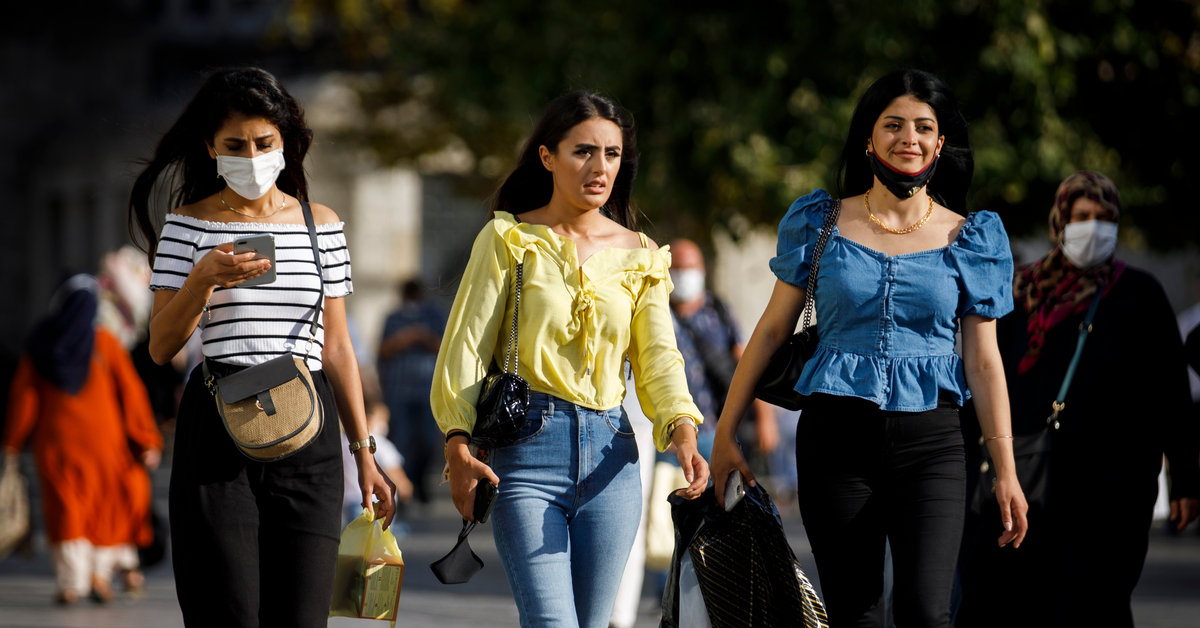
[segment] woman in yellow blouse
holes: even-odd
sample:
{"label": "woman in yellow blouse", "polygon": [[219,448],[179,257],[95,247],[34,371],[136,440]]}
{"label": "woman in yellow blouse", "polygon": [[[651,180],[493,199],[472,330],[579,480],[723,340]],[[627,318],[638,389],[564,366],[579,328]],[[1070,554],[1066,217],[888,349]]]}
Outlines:
{"label": "woman in yellow blouse", "polygon": [[[434,414],[446,436],[452,499],[464,518],[472,521],[475,487],[482,479],[496,484],[500,493],[492,517],[495,540],[520,612],[522,626],[607,627],[621,576],[640,520],[641,493],[637,450],[631,425],[621,406],[625,394],[623,364],[629,357],[644,412],[655,422],[655,443],[661,451],[673,444],[690,484],[681,493],[694,500],[708,484],[708,467],[696,448],[696,423],[702,419],[688,392],[668,308],[670,254],[636,231],[631,191],[637,163],[635,135],[630,117],[611,100],[590,92],[573,92],[554,101],[536,127],[517,165],[500,189],[493,204],[494,216],[477,238],[443,337],[430,398]],[[532,392],[526,423],[516,443],[489,451],[491,468],[471,455],[467,440],[476,418],[475,407],[490,363],[503,364],[513,315],[517,264],[524,264],[518,328],[518,373],[528,381]]]}

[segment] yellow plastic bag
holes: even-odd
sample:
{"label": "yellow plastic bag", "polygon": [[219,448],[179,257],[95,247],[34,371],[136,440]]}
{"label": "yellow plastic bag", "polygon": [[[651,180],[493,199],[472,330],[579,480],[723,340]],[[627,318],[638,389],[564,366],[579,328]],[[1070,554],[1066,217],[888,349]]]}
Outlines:
{"label": "yellow plastic bag", "polygon": [[396,625],[396,612],[404,571],[404,563],[396,540],[391,531],[383,531],[381,522],[375,520],[371,511],[364,509],[364,513],[350,523],[342,533],[334,581],[334,588],[329,617],[339,616],[390,621],[392,628]]}

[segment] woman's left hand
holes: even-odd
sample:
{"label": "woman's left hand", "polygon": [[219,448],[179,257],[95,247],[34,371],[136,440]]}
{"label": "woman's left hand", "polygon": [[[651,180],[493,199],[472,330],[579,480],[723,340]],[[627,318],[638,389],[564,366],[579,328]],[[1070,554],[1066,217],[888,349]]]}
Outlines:
{"label": "woman's left hand", "polygon": [[1026,516],[1028,509],[1028,504],[1014,472],[996,481],[996,495],[1000,508],[1001,522],[1005,530],[998,539],[999,546],[1003,547],[1011,542],[1014,548],[1018,548],[1025,537],[1028,530],[1028,522]]}
{"label": "woman's left hand", "polygon": [[672,435],[672,441],[675,446],[677,458],[690,485],[675,492],[687,499],[693,500],[701,496],[707,487],[709,478],[709,469],[708,464],[698,452],[696,439],[697,431],[690,426],[679,426]]}
{"label": "woman's left hand", "polygon": [[[382,520],[384,530],[388,529],[396,512],[396,508],[394,500],[395,485],[379,467],[370,451],[364,448],[355,453],[355,460],[358,467],[358,477],[363,496],[362,506],[373,510],[375,520]],[[379,501],[373,503],[372,496],[378,497]]]}
{"label": "woman's left hand", "polygon": [[1200,514],[1200,501],[1195,498],[1184,498],[1169,501],[1170,510],[1169,521],[1178,521],[1176,530],[1183,530],[1188,524],[1197,519],[1198,514]]}

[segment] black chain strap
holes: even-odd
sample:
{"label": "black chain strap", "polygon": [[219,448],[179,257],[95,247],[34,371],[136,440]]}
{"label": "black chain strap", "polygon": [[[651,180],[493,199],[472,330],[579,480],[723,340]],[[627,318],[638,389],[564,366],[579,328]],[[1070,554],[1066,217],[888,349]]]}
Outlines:
{"label": "black chain strap", "polygon": [[802,331],[807,330],[810,326],[815,310],[814,299],[820,260],[834,226],[840,213],[840,200],[834,200],[827,212],[823,226],[814,249],[814,253],[810,267],[810,271],[803,315]]}
{"label": "black chain strap", "polygon": [[505,361],[504,372],[509,373],[510,357],[514,363],[513,374],[516,374],[519,363],[517,336],[518,336],[518,318],[521,296],[521,289],[523,281],[523,263],[516,265],[516,286],[514,311],[510,336]]}

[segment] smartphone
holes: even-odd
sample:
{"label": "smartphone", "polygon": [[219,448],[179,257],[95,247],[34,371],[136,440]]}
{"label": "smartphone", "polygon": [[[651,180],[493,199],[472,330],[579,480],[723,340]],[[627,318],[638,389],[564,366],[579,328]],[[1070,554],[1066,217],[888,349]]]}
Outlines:
{"label": "smartphone", "polygon": [[742,476],[739,471],[735,469],[731,473],[725,485],[725,490],[724,507],[727,512],[731,511],[746,495]]}
{"label": "smartphone", "polygon": [[234,253],[239,254],[255,252],[254,260],[266,259],[270,260],[271,266],[265,273],[241,283],[236,287],[253,287],[272,283],[276,281],[276,255],[274,234],[259,234],[238,239],[234,242]]}
{"label": "smartphone", "polygon": [[496,501],[497,497],[497,487],[488,480],[481,480],[477,485],[473,511],[476,523],[487,523]]}

